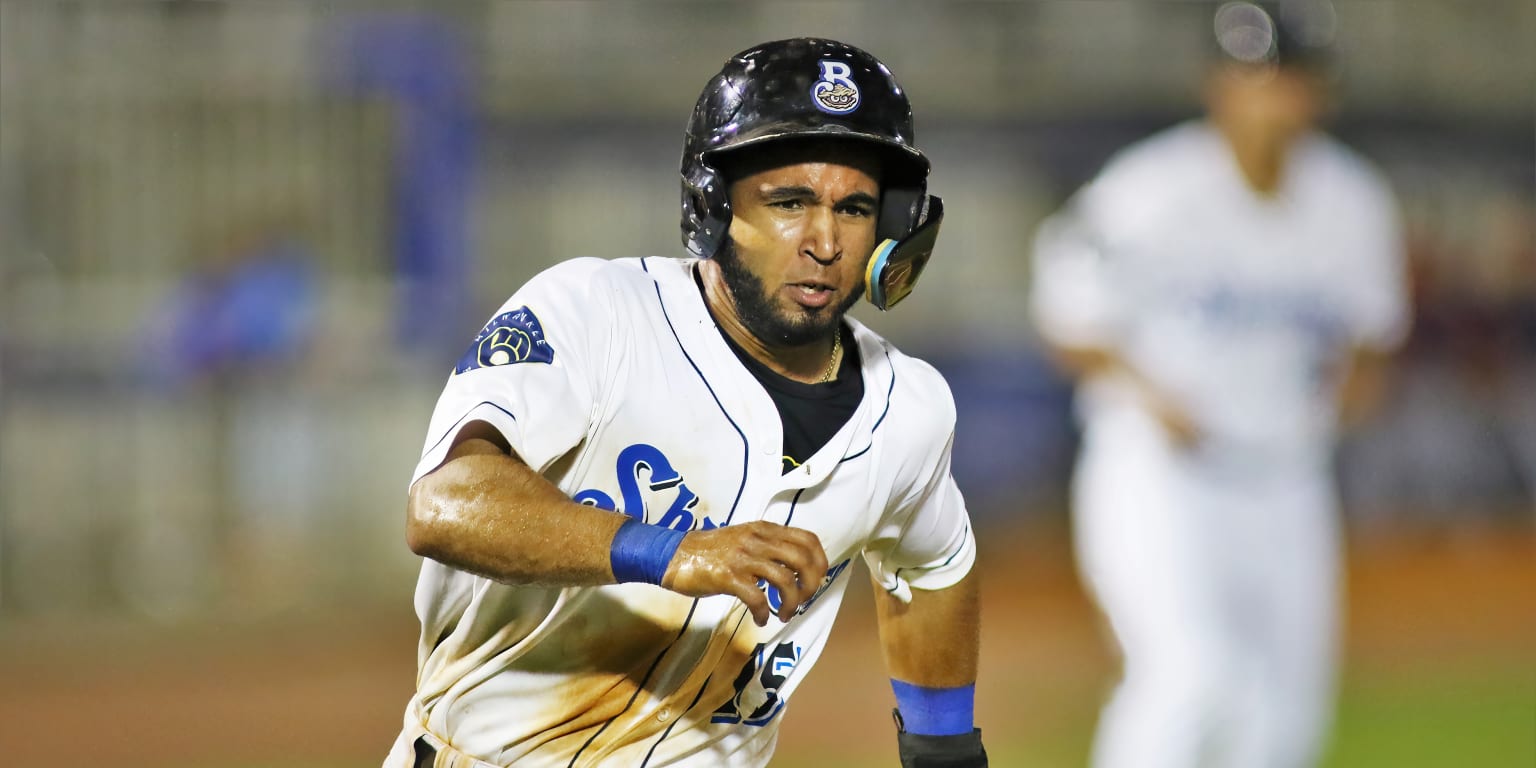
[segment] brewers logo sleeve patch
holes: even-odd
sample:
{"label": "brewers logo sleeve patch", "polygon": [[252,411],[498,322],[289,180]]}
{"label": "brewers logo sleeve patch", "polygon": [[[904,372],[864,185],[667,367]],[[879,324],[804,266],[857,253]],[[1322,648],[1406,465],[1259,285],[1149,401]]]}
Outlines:
{"label": "brewers logo sleeve patch", "polygon": [[545,338],[540,321],[528,307],[523,307],[497,315],[478,335],[456,366],[455,373],[460,374],[479,368],[520,363],[553,363],[554,349]]}

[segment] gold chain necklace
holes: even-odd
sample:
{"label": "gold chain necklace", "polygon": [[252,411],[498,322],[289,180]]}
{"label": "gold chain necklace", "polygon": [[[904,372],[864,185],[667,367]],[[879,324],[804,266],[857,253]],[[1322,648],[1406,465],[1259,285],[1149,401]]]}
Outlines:
{"label": "gold chain necklace", "polygon": [[833,347],[827,368],[822,375],[818,383],[825,383],[832,380],[835,372],[840,361],[840,353],[842,348],[841,341],[841,329],[839,328],[835,331]]}

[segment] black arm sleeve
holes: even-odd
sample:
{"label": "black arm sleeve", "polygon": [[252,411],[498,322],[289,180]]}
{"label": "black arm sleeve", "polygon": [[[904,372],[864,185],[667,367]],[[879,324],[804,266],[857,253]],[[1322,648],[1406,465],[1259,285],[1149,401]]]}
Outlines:
{"label": "black arm sleeve", "polygon": [[919,735],[906,732],[899,713],[893,710],[898,729],[898,746],[902,768],[988,768],[988,759],[982,743],[980,729],[973,729],[970,733],[944,736]]}

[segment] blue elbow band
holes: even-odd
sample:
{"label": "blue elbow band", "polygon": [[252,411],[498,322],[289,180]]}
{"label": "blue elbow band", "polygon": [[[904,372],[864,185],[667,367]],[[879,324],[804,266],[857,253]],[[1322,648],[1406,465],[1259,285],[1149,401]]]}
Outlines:
{"label": "blue elbow band", "polygon": [[907,732],[919,735],[943,736],[972,733],[974,725],[974,684],[950,688],[932,688],[919,686],[893,679],[891,681],[902,722]]}
{"label": "blue elbow band", "polygon": [[610,562],[613,574],[619,583],[637,582],[660,585],[670,563],[686,532],[643,523],[632,518],[625,522],[615,534],[610,547]]}

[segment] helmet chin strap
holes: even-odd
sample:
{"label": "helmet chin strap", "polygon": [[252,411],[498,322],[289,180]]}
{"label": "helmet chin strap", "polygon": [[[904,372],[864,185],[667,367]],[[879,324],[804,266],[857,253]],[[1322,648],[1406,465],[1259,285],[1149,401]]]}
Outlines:
{"label": "helmet chin strap", "polygon": [[943,218],[942,200],[937,196],[928,196],[926,203],[926,209],[922,223],[908,235],[900,240],[885,239],[873,252],[869,260],[865,277],[865,295],[869,302],[882,311],[887,310],[910,294],[932,254]]}

